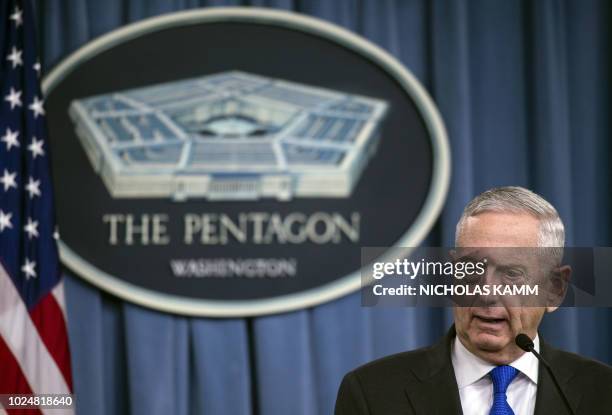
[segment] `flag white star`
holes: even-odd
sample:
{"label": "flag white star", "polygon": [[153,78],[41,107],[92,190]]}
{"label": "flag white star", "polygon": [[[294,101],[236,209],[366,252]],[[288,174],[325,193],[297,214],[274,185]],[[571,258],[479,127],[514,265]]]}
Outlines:
{"label": "flag white star", "polygon": [[32,156],[34,160],[38,156],[44,156],[45,153],[42,147],[43,147],[43,140],[37,140],[35,136],[32,139],[32,143],[28,146],[28,150],[32,152]]}
{"label": "flag white star", "polygon": [[24,227],[24,231],[28,234],[29,239],[32,239],[32,237],[38,237],[39,235],[37,227],[38,227],[38,221],[34,221],[33,222],[31,218],[28,218],[28,222],[27,223]]}
{"label": "flag white star", "polygon": [[39,61],[38,61],[33,65],[33,68],[36,72],[39,76],[40,75],[41,67],[41,65]]}
{"label": "flag white star", "polygon": [[15,48],[17,47],[13,47],[11,52],[12,53],[7,56],[7,60],[11,62],[12,62],[12,67],[13,69],[20,65],[23,65],[22,56],[22,51],[17,49]]}
{"label": "flag white star", "polygon": [[28,108],[32,110],[34,113],[34,118],[37,118],[38,115],[45,115],[45,112],[43,106],[43,101],[38,98],[39,97],[34,97],[34,101],[30,104]]}
{"label": "flag white star", "polygon": [[22,10],[21,10],[16,6],[12,15],[10,15],[10,20],[14,20],[15,22],[16,27],[18,27],[22,24],[23,20]]}
{"label": "flag white star", "polygon": [[14,131],[14,132],[9,128],[7,128],[6,131],[5,135],[0,138],[0,142],[1,141],[6,143],[7,152],[8,151],[14,146],[15,147],[19,147],[19,142],[17,138],[19,134],[19,131]]}
{"label": "flag white star", "polygon": [[7,169],[4,169],[4,173],[2,177],[0,177],[0,182],[4,187],[4,191],[7,192],[9,188],[13,187],[17,189],[16,178],[16,172],[12,173],[9,173]]}
{"label": "flag white star", "polygon": [[32,198],[35,196],[41,196],[40,185],[40,180],[35,180],[31,177],[29,177],[29,180],[26,186],[26,190],[29,194],[30,198]]}
{"label": "flag white star", "polygon": [[22,106],[21,96],[22,92],[20,91],[16,91],[12,86],[9,94],[5,96],[5,101],[9,102],[12,110],[17,106]]}
{"label": "flag white star", "polygon": [[12,213],[6,213],[0,209],[0,232],[3,232],[5,228],[12,228],[11,217],[12,217]]}
{"label": "flag white star", "polygon": [[33,261],[31,261],[27,258],[26,257],[25,262],[21,268],[22,272],[26,275],[26,279],[35,278],[36,278],[36,274],[35,269],[36,263]]}

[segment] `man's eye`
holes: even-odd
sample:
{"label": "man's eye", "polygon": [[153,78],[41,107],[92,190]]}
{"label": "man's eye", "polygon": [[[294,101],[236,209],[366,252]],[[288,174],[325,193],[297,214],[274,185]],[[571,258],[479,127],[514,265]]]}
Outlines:
{"label": "man's eye", "polygon": [[513,278],[519,278],[523,276],[524,276],[524,274],[521,270],[515,269],[507,269],[504,274],[508,277]]}

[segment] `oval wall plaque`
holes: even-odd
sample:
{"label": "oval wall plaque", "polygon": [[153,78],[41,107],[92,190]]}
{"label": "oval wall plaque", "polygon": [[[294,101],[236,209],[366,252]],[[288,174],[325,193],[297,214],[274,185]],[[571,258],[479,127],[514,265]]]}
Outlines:
{"label": "oval wall plaque", "polygon": [[126,26],[87,44],[58,65],[44,80],[55,184],[62,261],[69,268],[98,287],[137,304],[180,314],[224,317],[258,315],[317,305],[360,288],[360,246],[416,246],[427,236],[443,205],[449,181],[450,157],[443,121],[425,90],[405,67],[383,50],[355,34],[324,21],[294,13],[253,8],[215,8],[169,14]]}

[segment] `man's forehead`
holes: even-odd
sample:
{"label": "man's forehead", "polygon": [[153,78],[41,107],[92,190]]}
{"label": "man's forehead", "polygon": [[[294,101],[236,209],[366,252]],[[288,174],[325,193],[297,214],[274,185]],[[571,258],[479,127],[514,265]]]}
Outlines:
{"label": "man's forehead", "polygon": [[539,220],[535,217],[527,213],[501,212],[488,211],[466,218],[460,230],[457,243],[458,246],[484,247],[527,247],[538,246],[539,228]]}

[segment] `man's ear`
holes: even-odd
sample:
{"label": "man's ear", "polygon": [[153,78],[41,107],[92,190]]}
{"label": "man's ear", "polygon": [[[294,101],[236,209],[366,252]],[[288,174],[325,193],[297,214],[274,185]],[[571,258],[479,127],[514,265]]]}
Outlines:
{"label": "man's ear", "polygon": [[552,270],[550,283],[549,287],[546,311],[550,313],[556,310],[562,303],[565,297],[571,276],[572,268],[568,265],[563,265]]}

